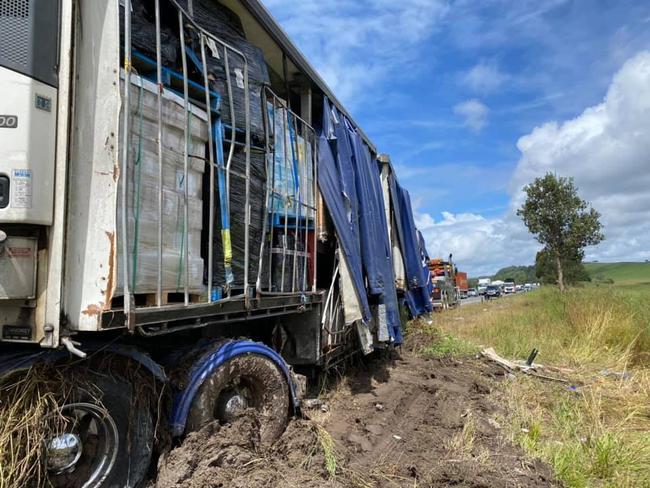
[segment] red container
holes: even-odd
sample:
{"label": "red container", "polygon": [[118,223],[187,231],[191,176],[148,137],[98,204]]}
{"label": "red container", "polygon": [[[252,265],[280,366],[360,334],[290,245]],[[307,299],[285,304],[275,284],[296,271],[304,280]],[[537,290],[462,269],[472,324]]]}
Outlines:
{"label": "red container", "polygon": [[467,273],[463,272],[459,272],[457,273],[456,274],[456,286],[461,290],[467,290],[468,288],[468,280]]}

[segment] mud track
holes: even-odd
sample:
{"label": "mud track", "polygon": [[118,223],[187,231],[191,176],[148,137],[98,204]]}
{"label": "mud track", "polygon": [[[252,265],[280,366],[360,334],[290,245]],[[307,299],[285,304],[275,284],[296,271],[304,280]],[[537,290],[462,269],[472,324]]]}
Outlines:
{"label": "mud track", "polygon": [[[170,453],[163,461],[156,486],[160,488],[179,487],[421,487],[539,487],[558,486],[548,465],[530,459],[507,441],[498,420],[504,413],[493,391],[504,378],[503,371],[494,365],[476,359],[458,360],[429,360],[405,352],[402,358],[389,361],[378,361],[356,368],[323,396],[329,411],[314,410],[306,412],[310,419],[293,421],[279,442],[269,448],[259,445],[258,424],[253,416],[246,416],[231,426],[210,425],[187,438],[183,445]],[[323,447],[333,440],[333,451]]]}

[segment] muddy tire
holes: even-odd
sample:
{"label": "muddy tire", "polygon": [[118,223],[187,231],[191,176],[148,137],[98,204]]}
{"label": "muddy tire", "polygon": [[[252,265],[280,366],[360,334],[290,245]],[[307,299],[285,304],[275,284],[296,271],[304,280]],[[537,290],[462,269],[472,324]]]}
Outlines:
{"label": "muddy tire", "polygon": [[289,418],[290,400],[290,393],[285,375],[273,361],[261,355],[247,354],[230,359],[217,369],[201,386],[194,399],[188,415],[186,432],[197,431],[204,425],[216,419],[224,423],[229,423],[249,408],[256,409],[260,423],[260,439],[263,444],[271,444],[281,436],[285,429]]}
{"label": "muddy tire", "polygon": [[[147,475],[152,454],[154,431],[152,416],[145,402],[138,401],[137,393],[129,382],[116,376],[94,375],[87,379],[91,387],[77,388],[67,402],[60,407],[60,415],[66,418],[64,431],[48,444],[47,460],[50,484],[55,487],[76,488],[86,486],[98,486],[110,488],[132,488],[141,486]],[[71,443],[77,450],[76,455],[68,450]],[[76,458],[74,464],[62,470],[71,461]]]}

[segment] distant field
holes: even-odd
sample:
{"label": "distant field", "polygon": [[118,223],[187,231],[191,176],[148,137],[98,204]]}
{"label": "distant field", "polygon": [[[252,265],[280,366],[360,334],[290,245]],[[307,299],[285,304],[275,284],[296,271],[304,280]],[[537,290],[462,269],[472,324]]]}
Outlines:
{"label": "distant field", "polygon": [[624,285],[628,285],[644,283],[650,283],[650,262],[620,262],[618,263],[585,263],[584,266],[592,279],[600,278],[605,279],[612,279],[617,284]]}

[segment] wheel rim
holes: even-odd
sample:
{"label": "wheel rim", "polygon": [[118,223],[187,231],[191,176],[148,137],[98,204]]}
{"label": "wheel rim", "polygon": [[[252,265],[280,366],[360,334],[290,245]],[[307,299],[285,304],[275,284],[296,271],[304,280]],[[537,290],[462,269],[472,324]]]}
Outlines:
{"label": "wheel rim", "polygon": [[107,410],[97,405],[88,403],[73,403],[62,406],[55,416],[48,417],[57,423],[56,433],[46,443],[46,466],[50,474],[50,480],[54,486],[66,486],[86,488],[98,486],[107,478],[116,461],[119,445],[118,429],[113,419]]}
{"label": "wheel rim", "polygon": [[248,386],[241,384],[231,385],[222,391],[217,399],[216,410],[216,418],[222,421],[231,422],[244,413],[249,408],[254,408],[255,404],[253,392]]}

